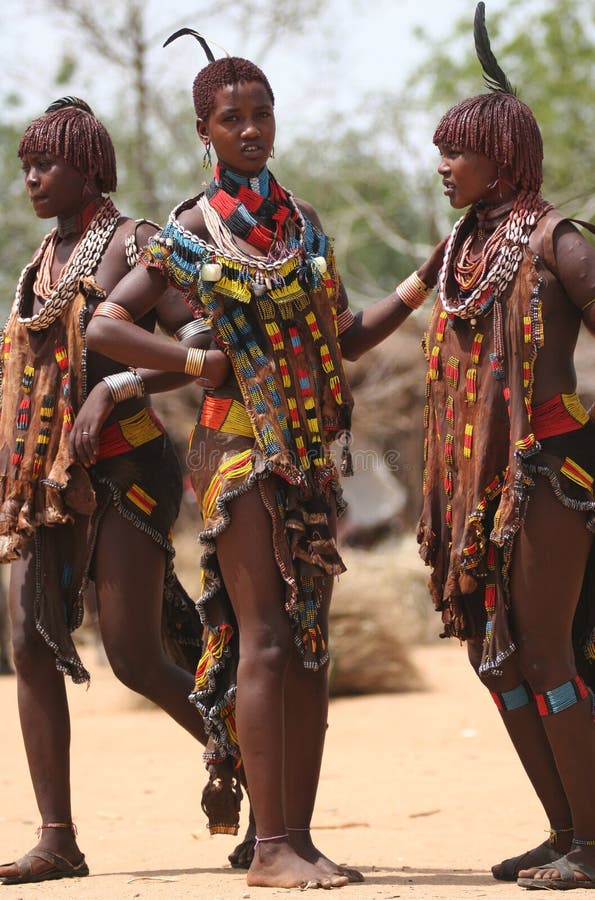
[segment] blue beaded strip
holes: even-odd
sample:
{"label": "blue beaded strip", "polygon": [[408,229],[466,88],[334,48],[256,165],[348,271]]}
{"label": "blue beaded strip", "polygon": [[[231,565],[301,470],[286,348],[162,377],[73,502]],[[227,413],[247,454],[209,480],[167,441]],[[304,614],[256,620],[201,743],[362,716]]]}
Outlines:
{"label": "blue beaded strip", "polygon": [[517,709],[527,705],[532,701],[532,696],[524,683],[520,683],[519,685],[511,690],[502,692],[490,692],[500,711],[509,711]]}

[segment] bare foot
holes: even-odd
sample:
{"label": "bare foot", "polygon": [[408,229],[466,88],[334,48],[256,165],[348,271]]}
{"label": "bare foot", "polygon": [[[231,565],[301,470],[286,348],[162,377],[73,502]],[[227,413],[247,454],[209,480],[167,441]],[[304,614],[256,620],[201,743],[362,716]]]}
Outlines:
{"label": "bare foot", "polygon": [[309,830],[289,829],[289,844],[299,856],[316,866],[320,870],[329,875],[341,875],[348,878],[349,883],[360,883],[364,881],[363,874],[356,869],[340,865],[334,862],[327,857],[313,844]]}
{"label": "bare foot", "polygon": [[348,876],[339,874],[336,870],[332,873],[326,872],[298,855],[289,844],[287,840],[258,843],[255,849],[254,859],[247,875],[247,883],[251,886],[276,887],[288,888],[297,887],[318,887],[327,889],[345,886],[348,882]]}

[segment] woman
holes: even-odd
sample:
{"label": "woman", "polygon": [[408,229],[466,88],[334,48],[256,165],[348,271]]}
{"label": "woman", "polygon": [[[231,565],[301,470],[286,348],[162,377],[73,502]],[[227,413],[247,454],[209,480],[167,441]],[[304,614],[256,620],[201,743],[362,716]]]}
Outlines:
{"label": "woman", "polygon": [[[436,277],[441,251],[393,293],[354,318],[337,273],[331,245],[313,208],[280,187],[267,167],[275,136],[274,97],[266,76],[251,62],[236,57],[212,60],[196,77],[193,89],[198,134],[208,160],[212,146],[219,162],[205,193],[176,207],[161,234],[143,251],[140,265],[111,296],[119,317],[125,309],[131,321],[125,326],[98,312],[88,330],[89,346],[118,360],[173,372],[185,371],[219,384],[222,364],[232,369],[222,385],[205,396],[191,440],[188,460],[203,519],[202,595],[199,604],[207,635],[192,698],[203,714],[210,739],[207,756],[211,774],[210,819],[217,822],[211,804],[218,800],[218,763],[228,757],[244,763],[256,824],[256,853],[247,877],[250,885],[289,887],[300,885],[339,886],[362,877],[331,862],[312,843],[310,832],[327,722],[328,612],[333,576],[344,570],[335,542],[335,519],[342,506],[339,478],[329,447],[335,437],[348,433],[352,400],[340,357],[353,359],[391,333],[427,295]],[[207,316],[219,348],[196,353],[163,341],[134,325],[158,299],[169,283],[181,290],[194,316]],[[342,460],[349,466],[347,439]]]}
{"label": "woman", "polygon": [[[87,875],[89,868],[77,844],[71,809],[69,762],[70,726],[64,674],[77,683],[90,681],[70,635],[82,620],[84,594],[89,574],[95,582],[100,628],[108,659],[119,678],[132,689],[152,699],[203,744],[207,741],[200,717],[187,701],[202,631],[193,605],[174,576],[171,532],[181,500],[182,480],[176,454],[143,389],[171,384],[171,376],[141,377],[100,356],[86,353],[83,328],[94,307],[136,263],[137,242],[146,242],[157,226],[121,216],[107,194],[116,188],[116,163],[110,135],[85,102],[69,97],[57,101],[27,128],[19,146],[27,192],[38,218],[58,220],[20,277],[12,312],[3,333],[2,414],[0,421],[0,558],[11,563],[10,603],[20,719],[33,785],[42,819],[37,846],[18,861],[0,866],[0,883],[13,884]],[[141,327],[152,331],[157,321],[172,334],[190,320],[184,304],[171,295],[142,318]],[[162,618],[165,640],[183,668],[163,654]],[[100,291],[85,280],[92,276],[103,287]]]}
{"label": "woman", "polygon": [[550,839],[536,848],[493,867],[493,876],[534,888],[569,888],[595,885],[595,801],[592,776],[595,746],[590,685],[594,684],[593,615],[595,592],[587,586],[593,564],[595,424],[577,397],[573,355],[581,323],[595,334],[595,248],[540,195],[543,156],[540,132],[530,109],[517,98],[490,51],[482,3],[476,11],[476,44],[491,92],[463,101],[445,114],[433,135],[440,154],[439,172],[452,208],[467,211],[455,225],[446,246],[437,299],[426,340],[427,372],[425,501],[418,534],[423,559],[433,568],[430,585],[436,608],[441,611],[446,634],[467,640],[470,661],[492,694],[515,747],[550,821]]}

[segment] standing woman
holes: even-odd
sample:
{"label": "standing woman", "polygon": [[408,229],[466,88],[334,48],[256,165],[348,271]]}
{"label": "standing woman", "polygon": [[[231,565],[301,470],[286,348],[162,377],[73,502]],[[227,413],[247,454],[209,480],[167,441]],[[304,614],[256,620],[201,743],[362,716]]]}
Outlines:
{"label": "standing woman", "polygon": [[[129,687],[153,700],[202,743],[207,742],[200,717],[187,702],[201,631],[194,607],[174,575],[171,533],[181,500],[182,478],[175,452],[152,408],[140,375],[86,350],[84,333],[88,316],[136,262],[138,241],[145,242],[156,232],[153,224],[121,216],[108,195],[116,186],[116,162],[110,135],[85,102],[68,96],[56,102],[27,128],[19,146],[27,192],[38,218],[58,220],[20,276],[13,307],[3,333],[0,439],[0,561],[12,563],[9,595],[20,720],[33,786],[41,816],[38,845],[18,861],[0,866],[0,883],[13,884],[87,875],[90,870],[77,844],[71,809],[69,753],[70,723],[64,675],[81,684],[90,680],[71,637],[83,616],[83,597],[89,574],[95,581],[100,628],[107,656],[117,676]],[[190,319],[184,304],[172,297],[142,318],[141,327],[152,331],[157,320],[172,334]],[[180,649],[177,659],[194,658],[186,671],[165,655],[162,643],[162,618],[170,647]],[[165,377],[159,373],[146,385],[158,387]]]}
{"label": "standing woman", "polygon": [[[202,595],[198,603],[207,632],[192,698],[203,714],[210,741],[207,754],[212,788],[205,804],[215,827],[219,761],[229,758],[244,762],[256,824],[257,844],[247,881],[252,885],[288,887],[299,885],[339,886],[362,877],[331,862],[311,843],[310,828],[320,771],[328,707],[328,613],[333,577],[344,570],[335,542],[335,520],[343,505],[338,473],[331,455],[331,441],[349,431],[352,400],[341,357],[354,358],[390,334],[425,297],[435,280],[442,250],[388,297],[354,318],[336,270],[332,247],[313,208],[281,187],[268,168],[275,136],[274,97],[266,75],[250,61],[234,57],[215,60],[207,47],[210,62],[195,78],[193,92],[198,134],[208,161],[212,148],[218,157],[213,179],[202,194],[180,204],[171,214],[167,225],[142,253],[140,266],[125,279],[110,299],[131,322],[114,321],[99,308],[88,330],[89,346],[120,361],[216,380],[222,361],[230,360],[232,374],[220,388],[206,393],[190,443],[189,462],[203,520]],[[134,326],[170,283],[181,290],[194,316],[208,318],[219,347],[205,351],[184,350]],[[343,463],[350,466],[345,442]]]}
{"label": "standing woman", "polygon": [[455,225],[446,246],[437,299],[426,340],[427,374],[425,500],[419,530],[422,557],[432,568],[430,586],[436,608],[441,611],[446,634],[467,640],[470,661],[491,693],[516,750],[549,819],[550,839],[536,848],[493,867],[493,876],[532,888],[564,889],[595,885],[595,733],[591,687],[595,682],[595,609],[593,533],[595,529],[595,423],[578,398],[573,356],[581,322],[595,335],[595,248],[541,196],[543,148],[539,129],[530,109],[517,98],[490,50],[482,2],[476,10],[476,47],[491,91],[463,101],[444,114],[433,136],[441,157],[438,169],[452,207],[467,211]]}

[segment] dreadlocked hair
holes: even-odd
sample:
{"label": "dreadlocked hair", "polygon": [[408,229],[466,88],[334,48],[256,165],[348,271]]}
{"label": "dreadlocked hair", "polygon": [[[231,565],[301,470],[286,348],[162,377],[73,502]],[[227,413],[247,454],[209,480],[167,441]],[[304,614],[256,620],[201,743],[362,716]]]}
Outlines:
{"label": "dreadlocked hair", "polygon": [[274,96],[268,80],[260,68],[248,60],[237,57],[226,57],[215,60],[202,69],[197,75],[194,81],[192,93],[195,111],[197,117],[205,122],[214,107],[216,91],[225,86],[257,81],[263,84],[274,106]]}
{"label": "dreadlocked hair", "polygon": [[528,194],[538,194],[542,183],[543,146],[540,130],[530,108],[515,96],[501,91],[495,91],[466,99],[449,109],[439,122],[433,137],[434,144],[457,147],[481,154],[493,160],[501,167],[510,167],[513,184],[522,192]]}
{"label": "dreadlocked hair", "polygon": [[117,184],[117,175],[115,153],[111,138],[106,128],[95,116],[86,102],[74,97],[61,98],[50,105],[45,113],[29,124],[20,142],[18,149],[19,158],[32,153],[49,153],[63,158],[78,171],[84,175],[94,175],[103,194],[115,191]]}

